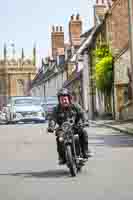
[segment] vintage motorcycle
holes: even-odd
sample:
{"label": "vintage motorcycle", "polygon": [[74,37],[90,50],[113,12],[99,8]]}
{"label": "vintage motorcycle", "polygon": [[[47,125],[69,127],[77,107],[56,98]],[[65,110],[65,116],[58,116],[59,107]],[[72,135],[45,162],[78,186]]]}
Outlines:
{"label": "vintage motorcycle", "polygon": [[[64,154],[65,159],[67,167],[69,168],[71,176],[76,176],[79,171],[81,171],[81,169],[85,164],[86,161],[82,158],[82,154],[79,139],[79,135],[77,134],[75,134],[74,128],[74,121],[72,120],[68,120],[63,123],[61,127],[58,128],[58,131],[56,131],[56,135],[58,138],[58,140],[62,148],[62,150]],[[76,128],[78,128],[77,125]],[[81,123],[80,126],[81,128]]]}

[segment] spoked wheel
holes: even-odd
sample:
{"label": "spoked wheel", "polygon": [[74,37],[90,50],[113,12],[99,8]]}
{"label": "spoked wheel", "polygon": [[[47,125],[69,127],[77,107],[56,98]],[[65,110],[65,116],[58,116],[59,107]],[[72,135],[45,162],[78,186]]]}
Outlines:
{"label": "spoked wheel", "polygon": [[66,158],[68,166],[70,170],[71,176],[73,176],[73,177],[77,175],[77,168],[74,160],[73,159],[71,148],[72,147],[68,145],[67,147],[66,145]]}

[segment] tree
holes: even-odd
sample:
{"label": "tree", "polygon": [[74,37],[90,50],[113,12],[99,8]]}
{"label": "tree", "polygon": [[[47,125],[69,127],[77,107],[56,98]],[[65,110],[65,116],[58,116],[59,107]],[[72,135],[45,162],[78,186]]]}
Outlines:
{"label": "tree", "polygon": [[95,75],[96,85],[97,89],[104,93],[105,99],[105,105],[106,111],[110,111],[111,105],[111,94],[113,83],[113,58],[112,54],[109,49],[109,48],[106,44],[102,44],[100,47],[95,50],[95,58],[96,62]]}

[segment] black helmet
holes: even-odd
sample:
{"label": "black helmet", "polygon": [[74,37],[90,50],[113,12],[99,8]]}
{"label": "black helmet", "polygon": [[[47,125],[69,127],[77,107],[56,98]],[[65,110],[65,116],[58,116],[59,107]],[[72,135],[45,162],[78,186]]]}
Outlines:
{"label": "black helmet", "polygon": [[70,91],[66,88],[63,88],[59,90],[57,94],[58,98],[61,96],[67,96],[71,97],[72,95]]}

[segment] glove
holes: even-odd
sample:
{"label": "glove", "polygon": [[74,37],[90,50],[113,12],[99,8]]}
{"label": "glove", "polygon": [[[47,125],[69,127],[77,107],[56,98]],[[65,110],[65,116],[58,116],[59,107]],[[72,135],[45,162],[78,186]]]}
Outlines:
{"label": "glove", "polygon": [[85,127],[89,127],[89,121],[88,123],[87,121],[83,123],[84,128]]}
{"label": "glove", "polygon": [[53,133],[55,131],[53,129],[49,127],[47,130],[49,133]]}

